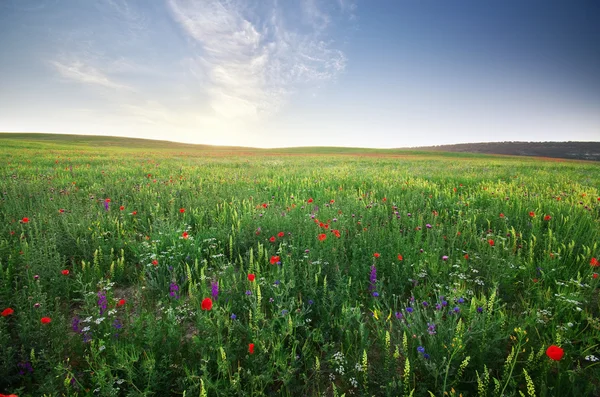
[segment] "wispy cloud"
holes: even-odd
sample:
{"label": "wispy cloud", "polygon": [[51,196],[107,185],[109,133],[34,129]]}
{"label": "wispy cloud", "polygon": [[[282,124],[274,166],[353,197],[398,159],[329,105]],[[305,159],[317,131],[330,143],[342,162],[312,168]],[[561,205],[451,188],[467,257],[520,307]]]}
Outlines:
{"label": "wispy cloud", "polygon": [[259,118],[262,114],[276,112],[285,102],[289,95],[300,86],[334,79],[346,66],[346,57],[340,50],[333,48],[332,42],[322,34],[331,18],[318,7],[316,0],[304,0],[301,9],[306,20],[304,26],[292,29],[287,23],[285,10],[275,1],[272,8],[262,14],[256,9],[265,3],[249,5],[247,1],[216,1],[169,0],[169,7],[174,18],[199,48],[196,55],[191,57],[189,64],[194,75],[206,82],[210,105],[217,114],[229,118]]}
{"label": "wispy cloud", "polygon": [[120,90],[131,90],[132,88],[126,85],[116,82],[100,70],[93,66],[85,63],[79,60],[67,62],[61,61],[50,61],[50,63],[63,77],[85,84],[97,85]]}

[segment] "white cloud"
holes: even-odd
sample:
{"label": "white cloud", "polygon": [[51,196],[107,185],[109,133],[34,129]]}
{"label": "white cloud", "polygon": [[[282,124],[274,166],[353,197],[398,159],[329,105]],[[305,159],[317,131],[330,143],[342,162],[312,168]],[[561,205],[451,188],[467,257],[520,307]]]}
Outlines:
{"label": "white cloud", "polygon": [[131,90],[131,87],[116,82],[100,70],[93,66],[85,63],[79,60],[67,62],[61,61],[49,61],[63,77],[82,83],[87,84],[98,85],[110,88],[122,90]]}
{"label": "white cloud", "polygon": [[346,58],[342,52],[333,48],[330,42],[323,37],[323,31],[330,20],[329,16],[319,9],[315,0],[305,0],[301,7],[309,32],[289,29],[284,18],[284,10],[275,2],[273,8],[261,18],[257,16],[257,10],[244,1],[216,1],[169,0],[169,7],[174,18],[192,39],[193,45],[200,44],[200,49],[188,62],[193,75],[205,83],[210,105],[218,115],[228,118],[241,118],[258,119],[262,114],[275,112],[283,105],[290,94],[300,86],[315,82],[334,79],[345,68]]}

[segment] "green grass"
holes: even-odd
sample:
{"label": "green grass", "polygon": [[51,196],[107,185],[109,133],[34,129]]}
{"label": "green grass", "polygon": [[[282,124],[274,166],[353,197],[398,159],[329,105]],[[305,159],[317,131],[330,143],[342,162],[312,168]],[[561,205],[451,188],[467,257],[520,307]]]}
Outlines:
{"label": "green grass", "polygon": [[[591,265],[600,255],[600,167],[592,163],[386,150],[326,148],[276,149],[222,148],[116,138],[1,134],[0,138],[0,310],[13,309],[14,313],[0,317],[0,392],[22,396],[149,395],[289,395],[478,396],[593,396],[599,394],[600,314],[598,268]],[[562,347],[565,357],[554,362],[545,353],[550,344]],[[211,310],[201,310],[203,300],[212,296],[214,284],[219,288]]]}

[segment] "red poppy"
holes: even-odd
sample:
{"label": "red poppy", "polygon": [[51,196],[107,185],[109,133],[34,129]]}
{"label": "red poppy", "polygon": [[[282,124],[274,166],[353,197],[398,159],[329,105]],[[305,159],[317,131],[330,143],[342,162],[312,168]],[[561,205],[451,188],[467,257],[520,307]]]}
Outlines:
{"label": "red poppy", "polygon": [[592,276],[595,280],[596,279],[598,278],[598,273],[593,273]]}
{"label": "red poppy", "polygon": [[17,395],[13,394],[6,395],[2,394],[0,394],[0,397],[18,397]]}
{"label": "red poppy", "polygon": [[465,254],[464,257],[466,260],[469,260],[469,255],[467,254]]}
{"label": "red poppy", "polygon": [[318,237],[319,241],[321,241],[325,240],[327,236],[325,235],[327,234],[319,234]]}
{"label": "red poppy", "polygon": [[59,209],[59,213],[64,213],[65,210],[63,209]]}
{"label": "red poppy", "polygon": [[254,343],[250,343],[248,346],[249,355],[250,354],[254,354],[254,347],[255,347]]}
{"label": "red poppy", "polygon": [[532,281],[535,283],[539,282],[538,281],[537,277],[536,279],[535,277]]}
{"label": "red poppy", "polygon": [[181,213],[185,213],[185,208],[180,208],[179,211]]}
{"label": "red poppy", "polygon": [[372,255],[376,258],[379,258],[380,256],[380,254],[379,253],[375,253]]}
{"label": "red poppy", "polygon": [[341,236],[341,235],[339,231],[340,230],[335,229],[331,231],[333,232],[332,233],[338,238],[342,237]]}
{"label": "red poppy", "polygon": [[248,280],[252,282],[255,281],[255,274],[248,274],[247,279],[248,277]]}
{"label": "red poppy", "polygon": [[399,261],[402,261],[403,260],[403,256],[400,254],[399,253],[397,257]]}
{"label": "red poppy", "polygon": [[499,217],[502,218],[504,218],[506,216],[502,213],[500,213]]}
{"label": "red poppy", "polygon": [[133,211],[132,214],[132,215],[136,216],[134,215],[137,215],[137,211]]}
{"label": "red poppy", "polygon": [[593,257],[595,258],[591,258],[590,263],[590,264],[592,267],[596,267],[600,266],[600,264],[597,258]]}
{"label": "red poppy", "polygon": [[270,237],[269,241],[272,242],[272,243],[276,241],[276,240],[275,236],[271,236],[273,237]]}
{"label": "red poppy", "polygon": [[14,311],[12,308],[5,308],[0,314],[3,317],[7,317],[5,316],[11,315],[15,312]]}
{"label": "red poppy", "polygon": [[270,259],[270,263],[273,265],[277,263],[278,262],[280,262],[280,257],[278,256],[272,256]]}
{"label": "red poppy", "polygon": [[545,220],[543,221],[548,221],[552,218],[551,217],[550,215],[545,215],[543,219]]}
{"label": "red poppy", "polygon": [[212,309],[213,303],[211,299],[209,298],[204,298],[201,304],[201,309],[204,310],[210,311]]}
{"label": "red poppy", "polygon": [[106,198],[105,201],[106,203],[110,203],[111,201],[111,199],[110,198]]}
{"label": "red poppy", "polygon": [[495,244],[493,239],[489,239],[488,242],[490,246],[494,246],[494,244]]}
{"label": "red poppy", "polygon": [[285,233],[283,232],[279,232],[278,234],[278,238],[279,237],[281,238],[285,236]]}
{"label": "red poppy", "polygon": [[122,204],[119,208],[120,211],[123,211],[125,208]]}
{"label": "red poppy", "polygon": [[533,218],[534,216],[535,218],[535,212],[531,211],[530,213],[529,211],[529,216]]}
{"label": "red poppy", "polygon": [[47,317],[42,317],[41,319],[41,323],[44,324],[49,324],[51,322],[51,318]]}
{"label": "red poppy", "polygon": [[384,197],[382,200],[383,202],[387,201],[387,198]]}
{"label": "red poppy", "polygon": [[61,271],[61,274],[66,276],[70,274],[68,273],[70,273],[68,269],[65,269]]}
{"label": "red poppy", "polygon": [[158,262],[155,258],[152,262],[153,265],[156,266],[158,265]]}
{"label": "red poppy", "polygon": [[23,222],[21,223],[27,223],[29,222],[29,218],[25,217],[23,217],[21,221]]}
{"label": "red poppy", "polygon": [[182,235],[182,236],[184,239],[188,239],[189,235],[187,232],[183,232]]}
{"label": "red poppy", "polygon": [[312,197],[311,199],[310,197],[307,201],[308,203],[312,203],[313,201]]}
{"label": "red poppy", "polygon": [[125,305],[126,301],[125,299],[120,299],[117,304],[117,307],[121,307],[121,306]]}
{"label": "red poppy", "polygon": [[267,208],[268,206],[268,204],[267,203],[263,203],[262,206],[263,208]]}
{"label": "red poppy", "polygon": [[546,355],[551,359],[555,361],[558,361],[562,359],[564,355],[564,350],[561,348],[555,345],[550,345],[546,351]]}

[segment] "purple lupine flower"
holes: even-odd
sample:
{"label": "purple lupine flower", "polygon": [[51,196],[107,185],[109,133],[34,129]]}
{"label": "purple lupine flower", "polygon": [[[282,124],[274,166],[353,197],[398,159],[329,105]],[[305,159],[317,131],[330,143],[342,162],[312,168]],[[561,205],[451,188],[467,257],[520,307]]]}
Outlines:
{"label": "purple lupine flower", "polygon": [[219,292],[219,289],[218,282],[214,281],[216,282],[211,282],[211,294],[214,300],[217,300]]}
{"label": "purple lupine flower", "polygon": [[179,287],[175,282],[171,282],[170,285],[170,292],[169,294],[170,296],[176,298],[174,299],[179,299],[179,296],[177,292],[179,291]]}
{"label": "purple lupine flower", "polygon": [[377,275],[376,269],[375,265],[372,265],[369,279],[370,280],[369,289],[370,291],[374,291],[375,287],[376,287]]}
{"label": "purple lupine flower", "polygon": [[103,315],[107,308],[107,301],[106,296],[104,293],[104,291],[99,291],[97,295],[98,296],[98,300],[97,303],[99,307],[100,313],[100,315]]}
{"label": "purple lupine flower", "polygon": [[75,332],[80,333],[79,325],[80,321],[80,320],[77,316],[72,319],[72,330]]}

